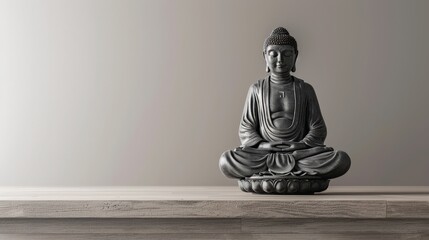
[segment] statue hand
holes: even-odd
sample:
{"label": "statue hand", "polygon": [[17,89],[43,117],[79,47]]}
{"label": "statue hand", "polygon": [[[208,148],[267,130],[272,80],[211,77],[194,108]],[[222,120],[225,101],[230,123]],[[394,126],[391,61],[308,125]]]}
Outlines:
{"label": "statue hand", "polygon": [[283,151],[288,152],[292,152],[292,151],[304,149],[308,148],[310,147],[305,144],[306,143],[300,142],[289,142],[289,147],[283,148]]}
{"label": "statue hand", "polygon": [[258,145],[258,149],[260,149],[270,151],[278,152],[283,151],[283,149],[291,147],[289,142],[282,141],[278,141],[276,142],[262,142]]}

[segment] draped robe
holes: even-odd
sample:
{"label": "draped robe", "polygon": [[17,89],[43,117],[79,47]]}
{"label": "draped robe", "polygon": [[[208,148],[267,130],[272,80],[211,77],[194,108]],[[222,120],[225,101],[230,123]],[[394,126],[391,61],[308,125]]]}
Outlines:
{"label": "draped robe", "polygon": [[[350,168],[350,159],[346,152],[340,151],[334,151],[331,147],[327,147],[323,144],[327,134],[325,122],[322,116],[316,95],[312,86],[299,78],[293,77],[294,81],[293,85],[295,96],[294,116],[291,124],[288,128],[282,129],[277,128],[272,121],[269,101],[270,93],[270,83],[269,76],[250,86],[239,127],[239,135],[242,145],[236,149],[227,151],[222,154],[219,164],[221,170],[227,177],[236,178],[248,177],[258,173],[267,171],[277,175],[307,176],[305,175],[318,176],[324,178],[334,178],[343,175]],[[309,148],[290,152],[274,152],[256,148],[262,142],[274,142],[277,141],[304,142]]]}

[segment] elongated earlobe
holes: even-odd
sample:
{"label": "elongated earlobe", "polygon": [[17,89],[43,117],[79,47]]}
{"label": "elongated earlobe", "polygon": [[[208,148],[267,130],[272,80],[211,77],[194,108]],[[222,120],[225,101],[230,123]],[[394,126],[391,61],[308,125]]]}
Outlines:
{"label": "elongated earlobe", "polygon": [[294,64],[291,70],[293,72],[297,71],[296,70],[296,62],[298,55],[298,51],[296,51],[295,55],[296,53],[295,57]]}
{"label": "elongated earlobe", "polygon": [[268,66],[267,64],[266,68],[266,72],[269,73],[270,71],[269,67]]}

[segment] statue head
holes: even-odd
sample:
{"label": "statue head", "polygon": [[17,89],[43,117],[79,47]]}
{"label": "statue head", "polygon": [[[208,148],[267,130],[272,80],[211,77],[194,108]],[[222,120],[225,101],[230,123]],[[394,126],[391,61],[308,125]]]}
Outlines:
{"label": "statue head", "polygon": [[277,27],[279,28],[274,29],[268,38],[264,42],[263,51],[263,55],[267,65],[267,72],[271,71],[274,73],[289,73],[290,71],[295,72],[296,68],[295,65],[298,54],[297,43],[294,37],[292,37],[286,29],[282,27]]}

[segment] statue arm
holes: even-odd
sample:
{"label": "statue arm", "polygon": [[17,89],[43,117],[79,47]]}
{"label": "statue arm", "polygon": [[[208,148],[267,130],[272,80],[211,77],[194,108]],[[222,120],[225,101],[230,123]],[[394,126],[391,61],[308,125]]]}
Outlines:
{"label": "statue arm", "polygon": [[260,143],[266,141],[260,136],[259,132],[258,101],[257,91],[257,87],[254,83],[249,89],[246,100],[239,128],[239,135],[242,146],[257,147]]}
{"label": "statue arm", "polygon": [[315,91],[311,85],[306,83],[306,88],[305,93],[306,91],[308,99],[307,104],[308,104],[307,109],[307,127],[309,131],[301,142],[302,142],[311,147],[321,146],[325,146],[324,141],[326,138],[327,133],[327,129],[323,118],[321,112],[320,108]]}

